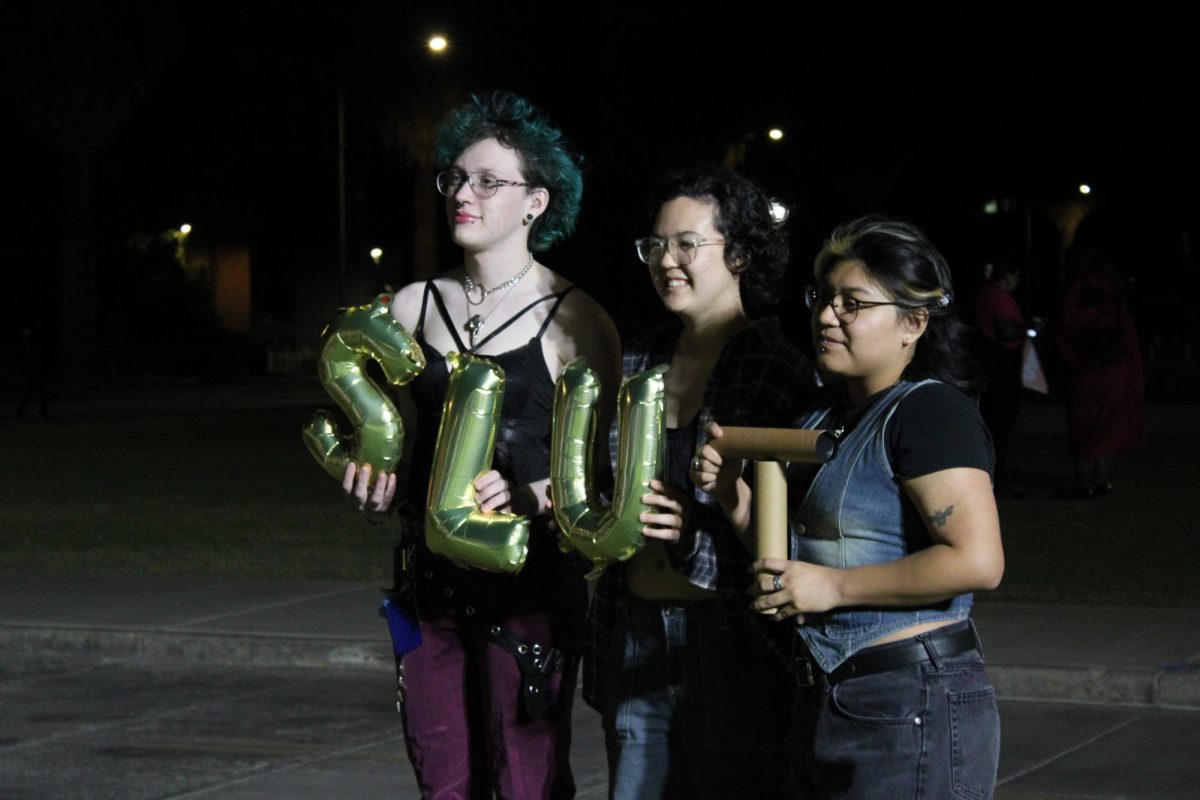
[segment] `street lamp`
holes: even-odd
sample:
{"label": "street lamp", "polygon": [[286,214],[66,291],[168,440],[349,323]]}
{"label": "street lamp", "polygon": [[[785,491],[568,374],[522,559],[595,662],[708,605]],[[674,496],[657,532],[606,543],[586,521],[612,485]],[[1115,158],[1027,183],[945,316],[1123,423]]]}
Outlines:
{"label": "street lamp", "polygon": [[436,34],[431,36],[427,43],[428,48],[435,53],[441,53],[448,47],[448,40],[442,35]]}
{"label": "street lamp", "polygon": [[778,128],[773,128],[768,131],[768,137],[773,141],[779,141],[783,139],[784,134],[782,130]]}

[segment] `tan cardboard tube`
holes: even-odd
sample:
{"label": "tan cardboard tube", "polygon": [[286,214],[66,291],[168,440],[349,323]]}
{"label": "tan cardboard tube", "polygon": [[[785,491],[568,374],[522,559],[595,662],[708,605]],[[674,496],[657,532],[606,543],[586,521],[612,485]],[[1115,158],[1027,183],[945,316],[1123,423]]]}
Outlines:
{"label": "tan cardboard tube", "polygon": [[783,465],[774,461],[756,461],[755,466],[755,479],[753,516],[755,521],[757,558],[788,558],[787,535],[787,491]]}
{"label": "tan cardboard tube", "polygon": [[[775,461],[755,461],[755,484],[753,504],[757,557],[787,559],[788,555],[787,490],[783,465]],[[773,614],[776,609],[770,609],[759,613]]]}
{"label": "tan cardboard tube", "polygon": [[722,456],[749,460],[815,463],[824,463],[832,457],[836,443],[833,437],[825,431],[813,429],[724,427],[722,437],[709,442]]}

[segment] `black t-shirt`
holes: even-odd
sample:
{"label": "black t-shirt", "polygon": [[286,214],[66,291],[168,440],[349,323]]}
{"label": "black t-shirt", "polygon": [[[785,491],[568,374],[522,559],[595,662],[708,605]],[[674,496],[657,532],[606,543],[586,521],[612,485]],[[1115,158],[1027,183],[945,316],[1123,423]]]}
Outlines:
{"label": "black t-shirt", "polygon": [[[913,390],[901,400],[887,426],[888,455],[894,473],[901,479],[912,479],[943,470],[960,467],[977,468],[993,474],[995,455],[991,437],[979,414],[975,401],[956,388],[944,383],[929,383]],[[851,424],[867,408],[879,398],[878,393],[856,403],[846,403],[835,414],[840,424]]]}

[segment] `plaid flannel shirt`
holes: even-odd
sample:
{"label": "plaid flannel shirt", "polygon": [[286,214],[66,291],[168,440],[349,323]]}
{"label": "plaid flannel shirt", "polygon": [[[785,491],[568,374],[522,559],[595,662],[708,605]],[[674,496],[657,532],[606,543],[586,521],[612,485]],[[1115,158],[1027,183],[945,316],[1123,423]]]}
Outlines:
{"label": "plaid flannel shirt", "polygon": [[[761,318],[734,334],[726,343],[708,379],[698,416],[696,447],[703,445],[707,423],[714,420],[723,425],[759,427],[790,427],[818,384],[807,358],[785,338],[775,318]],[[745,596],[751,558],[713,497],[692,485],[693,505],[689,515],[689,528],[682,532],[680,540],[666,545],[672,567],[698,587],[729,596]],[[603,681],[609,641],[621,600],[627,592],[622,564],[611,565],[598,581],[589,613],[589,627],[584,655],[584,700],[596,709],[603,704]],[[623,359],[623,374],[628,377],[669,361],[681,328],[676,324],[657,329],[626,347]],[[610,452],[615,470],[617,428],[615,418],[610,433]]]}

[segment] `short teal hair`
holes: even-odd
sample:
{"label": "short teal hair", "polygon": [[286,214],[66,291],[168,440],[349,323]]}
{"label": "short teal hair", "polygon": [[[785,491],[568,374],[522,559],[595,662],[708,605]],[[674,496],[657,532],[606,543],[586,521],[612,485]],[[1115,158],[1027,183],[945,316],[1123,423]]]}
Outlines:
{"label": "short teal hair", "polygon": [[437,132],[435,155],[438,169],[448,169],[462,152],[477,142],[491,138],[516,151],[522,161],[522,179],[533,187],[546,189],[549,193],[548,209],[532,223],[529,239],[531,250],[541,252],[572,233],[580,210],[583,187],[580,159],[572,150],[563,133],[526,99],[505,91],[496,91],[489,94],[474,94],[467,104],[454,111]]}

